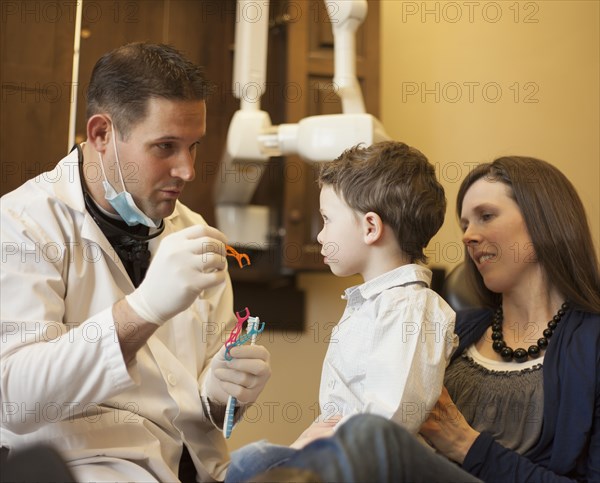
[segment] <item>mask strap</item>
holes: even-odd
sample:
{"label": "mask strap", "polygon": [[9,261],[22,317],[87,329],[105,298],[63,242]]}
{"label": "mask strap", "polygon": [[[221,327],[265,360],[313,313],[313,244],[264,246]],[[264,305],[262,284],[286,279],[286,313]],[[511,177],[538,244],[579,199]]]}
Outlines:
{"label": "mask strap", "polygon": [[[124,180],[122,174],[119,160],[116,145],[116,137],[114,128],[114,124],[111,123],[111,130],[113,137],[113,144],[116,161],[117,166],[119,175],[121,182],[122,187],[124,192],[127,190],[124,184]],[[103,158],[99,151],[98,154],[100,160],[101,170],[104,178],[112,187],[112,183],[108,179],[105,172]]]}
{"label": "mask strap", "polygon": [[103,176],[106,181],[106,182],[110,184],[110,182],[107,177],[103,166],[103,160],[102,156],[100,152],[98,152],[99,159],[100,161],[101,169]]}
{"label": "mask strap", "polygon": [[121,182],[123,190],[123,191],[127,191],[126,190],[122,173],[116,145],[116,136],[114,128],[114,124],[111,120],[111,130],[113,137],[113,144],[116,162],[118,169],[119,175]]}

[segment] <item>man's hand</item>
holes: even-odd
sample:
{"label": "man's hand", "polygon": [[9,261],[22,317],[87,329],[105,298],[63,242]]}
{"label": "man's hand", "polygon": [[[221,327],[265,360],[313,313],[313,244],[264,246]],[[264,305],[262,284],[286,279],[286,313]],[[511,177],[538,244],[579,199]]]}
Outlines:
{"label": "man's hand", "polygon": [[206,395],[211,401],[226,404],[229,396],[233,396],[242,404],[254,403],[262,391],[271,375],[270,360],[270,355],[265,347],[258,345],[235,346],[229,351],[233,359],[229,361],[225,360],[225,346],[212,358],[210,371],[206,384]]}
{"label": "man's hand", "polygon": [[422,425],[419,432],[441,453],[450,459],[462,464],[467,453],[477,437],[480,434],[470,426],[465,419],[452,400],[445,386],[437,403],[427,419]]}
{"label": "man's hand", "polygon": [[196,225],[166,236],[161,242],[142,283],[134,292],[126,297],[127,304],[143,319],[154,324],[160,325],[189,307],[199,295],[201,291],[219,284],[225,280],[226,272],[226,258],[225,237],[223,233],[209,226]]}

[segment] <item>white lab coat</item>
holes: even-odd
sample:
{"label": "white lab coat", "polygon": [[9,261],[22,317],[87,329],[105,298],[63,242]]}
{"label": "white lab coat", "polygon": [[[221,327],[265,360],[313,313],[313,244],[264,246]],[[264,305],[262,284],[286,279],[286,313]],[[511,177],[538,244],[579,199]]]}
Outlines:
{"label": "white lab coat", "polygon": [[[2,256],[1,285],[1,401],[2,407],[1,444],[12,449],[32,443],[44,442],[54,445],[71,466],[118,458],[135,462],[142,480],[150,474],[159,481],[175,481],[183,442],[188,446],[201,481],[222,480],[228,463],[228,453],[221,433],[204,414],[200,392],[211,358],[223,343],[234,320],[232,290],[230,280],[203,293],[190,308],[160,327],[137,354],[136,362],[127,367],[122,358],[111,309],[115,302],[135,289],[117,254],[86,210],[81,190],[77,151],[73,150],[51,171],[29,181],[0,200]],[[166,219],[164,233],[149,243],[153,254],[163,236],[193,224],[206,224],[200,216],[178,202],[174,213]],[[136,475],[130,472],[125,479],[135,479]]]}

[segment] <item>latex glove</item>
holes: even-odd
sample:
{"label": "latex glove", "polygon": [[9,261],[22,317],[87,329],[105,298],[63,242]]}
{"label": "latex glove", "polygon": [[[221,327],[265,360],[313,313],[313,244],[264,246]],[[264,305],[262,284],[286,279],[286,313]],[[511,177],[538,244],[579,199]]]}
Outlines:
{"label": "latex glove", "polygon": [[142,283],[134,292],[126,297],[127,302],[138,315],[149,322],[160,325],[189,307],[199,295],[201,291],[219,284],[225,280],[226,272],[226,260],[225,235],[216,229],[208,226],[195,225],[166,236],[161,242]]}
{"label": "latex glove", "polygon": [[420,432],[425,438],[430,443],[441,453],[450,459],[462,464],[467,453],[470,448],[479,435],[477,431],[470,426],[452,400],[446,388],[444,387],[438,401],[433,409],[430,413],[428,419],[421,425]]}
{"label": "latex glove", "polygon": [[270,355],[265,347],[258,345],[244,345],[231,348],[230,355],[234,358],[229,361],[225,360],[225,346],[213,357],[205,385],[205,394],[211,401],[226,404],[229,396],[235,397],[240,404],[254,403],[262,391],[271,375],[270,360]]}

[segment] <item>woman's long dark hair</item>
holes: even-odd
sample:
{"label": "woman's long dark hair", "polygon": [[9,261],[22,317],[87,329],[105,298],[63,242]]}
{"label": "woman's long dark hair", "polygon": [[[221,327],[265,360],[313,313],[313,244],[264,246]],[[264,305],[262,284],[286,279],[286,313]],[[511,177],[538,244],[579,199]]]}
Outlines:
{"label": "woman's long dark hair", "polygon": [[[460,218],[465,194],[474,183],[482,178],[504,183],[510,188],[510,195],[519,206],[534,247],[538,262],[542,267],[550,285],[554,287],[576,307],[591,312],[600,313],[600,272],[591,234],[583,205],[573,185],[557,168],[542,160],[526,157],[511,156],[499,158],[492,162],[477,166],[462,182],[457,199],[457,213]],[[472,259],[467,254],[465,263],[469,279],[484,304],[492,308],[501,304],[501,295],[488,290]]]}

